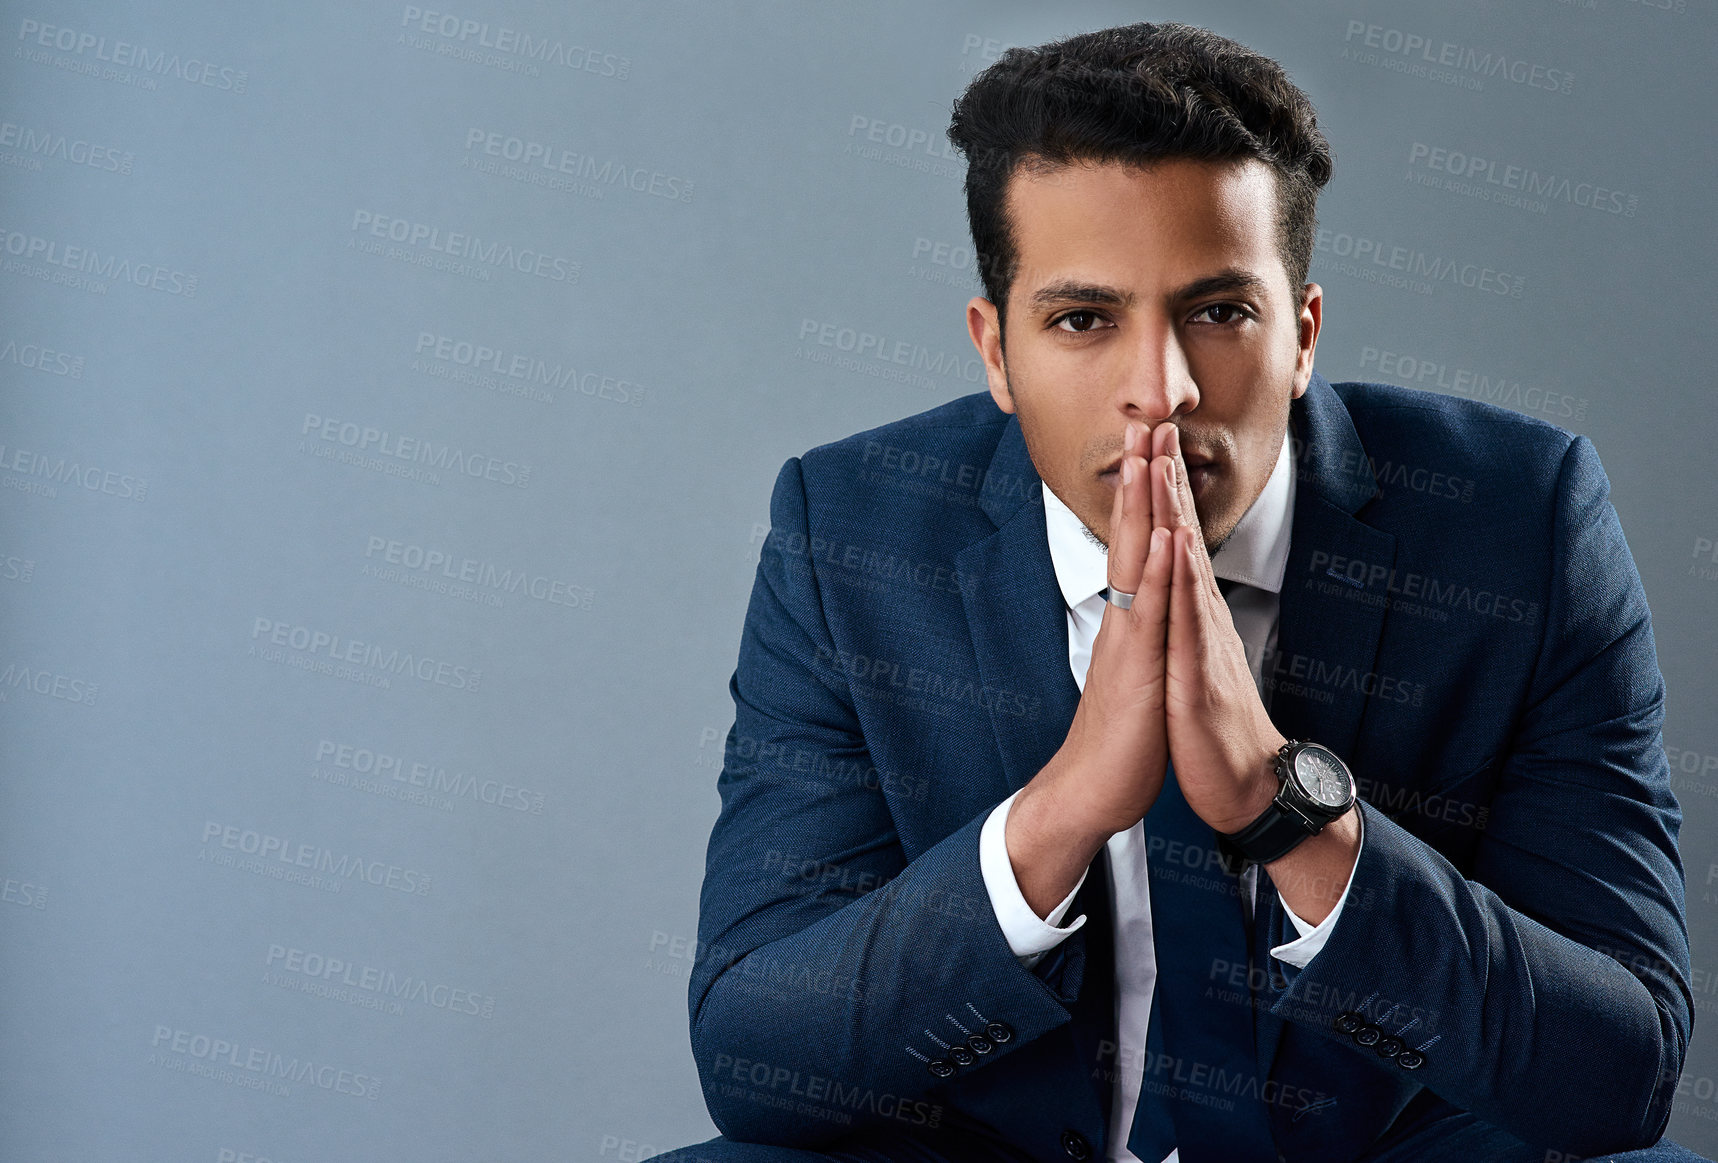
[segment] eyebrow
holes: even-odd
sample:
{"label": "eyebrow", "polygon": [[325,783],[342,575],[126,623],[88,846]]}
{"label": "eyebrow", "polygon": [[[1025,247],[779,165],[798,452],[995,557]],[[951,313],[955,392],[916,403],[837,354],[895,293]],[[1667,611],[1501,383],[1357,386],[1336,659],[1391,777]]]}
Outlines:
{"label": "eyebrow", "polygon": [[[1070,303],[1091,303],[1116,307],[1131,307],[1137,299],[1135,293],[1099,284],[1085,283],[1069,279],[1048,284],[1032,294],[1029,301],[1034,309],[1043,310]],[[1238,292],[1261,296],[1267,291],[1267,283],[1255,273],[1239,268],[1230,267],[1195,280],[1170,293],[1170,301],[1181,302],[1214,293]]]}

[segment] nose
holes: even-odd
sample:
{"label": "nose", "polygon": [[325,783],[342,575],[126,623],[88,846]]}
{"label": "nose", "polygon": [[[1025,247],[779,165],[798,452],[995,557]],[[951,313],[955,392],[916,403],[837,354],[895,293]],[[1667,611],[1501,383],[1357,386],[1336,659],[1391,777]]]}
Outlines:
{"label": "nose", "polygon": [[1200,393],[1192,374],[1181,336],[1171,324],[1164,321],[1135,330],[1139,341],[1119,356],[1126,361],[1117,378],[1115,406],[1127,418],[1153,424],[1184,415],[1198,407]]}

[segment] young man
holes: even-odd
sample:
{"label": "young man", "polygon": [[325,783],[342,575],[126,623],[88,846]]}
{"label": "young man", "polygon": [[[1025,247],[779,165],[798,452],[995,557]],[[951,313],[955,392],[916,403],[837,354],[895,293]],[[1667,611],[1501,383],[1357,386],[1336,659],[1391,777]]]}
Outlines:
{"label": "young man", "polygon": [[1622,1151],[1637,1161],[1698,1158],[1661,1138],[1693,1025],[1677,807],[1659,737],[1664,695],[1644,596],[1590,441],[1507,410],[1383,385],[1329,382],[1313,369],[1323,291],[1307,281],[1316,198],[1332,167],[1310,103],[1271,60],[1194,27],[1139,24],[1006,53],[957,103],[949,136],[968,158],[967,206],[986,291],[966,313],[991,389],[790,459],[780,473],[731,689],[736,705],[701,904],[700,955],[690,983],[692,1041],[718,1137],[671,1159],[1540,1160]]}

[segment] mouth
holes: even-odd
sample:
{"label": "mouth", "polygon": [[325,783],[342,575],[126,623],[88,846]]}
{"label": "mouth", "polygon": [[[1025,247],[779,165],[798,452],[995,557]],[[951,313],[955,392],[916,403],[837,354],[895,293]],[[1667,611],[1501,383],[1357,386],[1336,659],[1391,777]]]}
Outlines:
{"label": "mouth", "polygon": [[[1216,478],[1219,470],[1214,458],[1200,454],[1183,451],[1182,458],[1187,468],[1189,484],[1196,500],[1200,498]],[[1120,480],[1120,457],[1116,462],[1098,473],[1098,479],[1108,488],[1118,487]]]}

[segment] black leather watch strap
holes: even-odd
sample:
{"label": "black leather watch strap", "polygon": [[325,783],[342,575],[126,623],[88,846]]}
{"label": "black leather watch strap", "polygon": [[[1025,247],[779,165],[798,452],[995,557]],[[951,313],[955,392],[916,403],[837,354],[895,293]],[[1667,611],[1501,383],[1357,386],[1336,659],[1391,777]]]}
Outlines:
{"label": "black leather watch strap", "polygon": [[1263,864],[1280,858],[1313,834],[1304,820],[1273,801],[1272,805],[1252,824],[1238,832],[1221,838],[1233,852],[1254,863]]}
{"label": "black leather watch strap", "polygon": [[1321,831],[1327,822],[1345,812],[1348,806],[1334,808],[1307,798],[1292,781],[1291,766],[1298,753],[1309,750],[1323,752],[1337,763],[1342,763],[1328,749],[1304,740],[1287,740],[1279,750],[1276,758],[1277,794],[1257,819],[1237,832],[1219,836],[1219,851],[1231,871],[1238,872],[1244,861],[1262,864],[1279,859],[1305,840]]}

